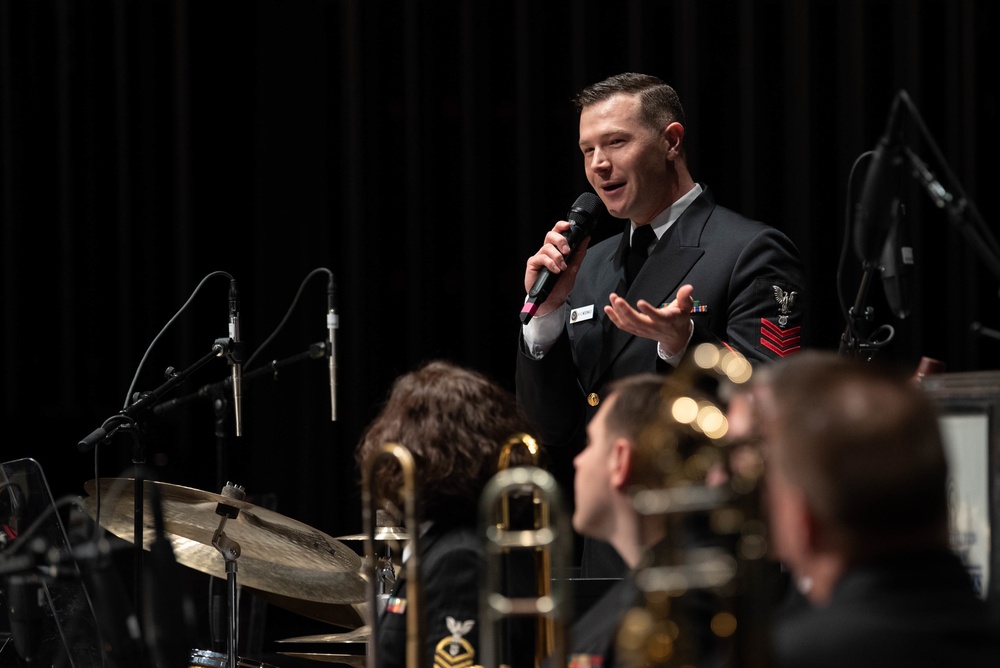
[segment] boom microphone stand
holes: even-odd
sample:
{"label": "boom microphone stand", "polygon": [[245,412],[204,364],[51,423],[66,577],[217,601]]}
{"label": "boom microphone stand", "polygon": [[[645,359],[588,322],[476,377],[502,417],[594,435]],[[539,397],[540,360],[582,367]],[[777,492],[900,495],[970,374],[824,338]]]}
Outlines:
{"label": "boom microphone stand", "polygon": [[[216,459],[217,465],[217,487],[221,489],[225,484],[224,475],[226,470],[225,433],[223,427],[228,411],[228,400],[232,395],[232,378],[227,376],[224,380],[203,386],[194,392],[160,403],[153,408],[153,415],[163,415],[179,407],[195,401],[211,401],[216,418],[215,430],[217,449]],[[250,372],[244,372],[242,377],[244,382],[252,382],[258,379],[268,377],[275,381],[279,380],[281,370],[305,360],[325,360],[328,356],[329,341],[322,341],[311,345],[306,350],[281,360],[275,360]]]}
{"label": "boom microphone stand", "polygon": [[872,307],[864,306],[873,275],[880,267],[866,262],[864,266],[864,271],[854,304],[848,312],[849,321],[841,338],[839,354],[857,358],[866,361],[871,361],[878,350],[890,342],[894,335],[894,329],[889,325],[882,325],[875,333],[884,332],[884,338],[878,339],[870,337],[866,340],[855,334],[859,331],[858,322],[871,320],[873,313]]}
{"label": "boom microphone stand", "polygon": [[[909,174],[926,192],[936,207],[944,211],[948,223],[957,228],[998,280],[1000,280],[1000,244],[953,173],[916,107],[905,90],[900,90],[893,100],[885,133],[875,150],[865,181],[862,197],[857,209],[857,218],[854,232],[855,250],[865,269],[855,305],[848,314],[848,323],[842,339],[841,353],[858,354],[859,349],[866,356],[889,341],[859,343],[854,335],[856,318],[870,318],[870,309],[863,308],[863,300],[868,290],[873,272],[882,269],[877,255],[885,245],[890,222],[896,219],[893,207],[898,205],[898,198],[892,197],[891,170],[906,167]],[[903,119],[911,120],[926,143],[947,184],[942,183],[928,166],[902,137]],[[983,328],[977,322],[972,329]]]}
{"label": "boom microphone stand", "polygon": [[[144,502],[143,498],[144,478],[142,472],[145,456],[142,440],[136,431],[137,418],[149,413],[158,403],[161,397],[178,385],[192,373],[217,357],[221,357],[230,352],[234,343],[232,339],[216,339],[210,352],[183,371],[176,371],[172,366],[166,370],[167,381],[151,392],[138,393],[134,402],[118,413],[110,417],[101,425],[78,443],[78,448],[82,453],[92,450],[101,443],[109,440],[121,429],[133,437],[133,463],[136,469],[134,480],[134,526],[133,530],[134,558],[134,598],[135,612],[143,629],[142,620],[143,524]],[[100,518],[96,518],[99,525]]]}

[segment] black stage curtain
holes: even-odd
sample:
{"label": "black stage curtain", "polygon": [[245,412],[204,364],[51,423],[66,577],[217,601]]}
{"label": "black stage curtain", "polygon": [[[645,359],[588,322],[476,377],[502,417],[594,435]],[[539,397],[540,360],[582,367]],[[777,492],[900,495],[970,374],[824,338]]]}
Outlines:
{"label": "black stage curtain", "polygon": [[[194,399],[148,422],[143,449],[161,480],[218,492],[221,480],[243,484],[252,498],[272,494],[279,512],[335,536],[361,531],[358,477],[351,451],[397,375],[439,356],[474,367],[512,388],[524,262],[586,185],[577,145],[577,118],[568,100],[583,85],[626,69],[656,73],[678,88],[688,115],[686,142],[694,177],[712,187],[719,202],[787,231],[804,255],[813,293],[807,331],[814,346],[837,349],[846,323],[840,302],[855,303],[862,267],[850,248],[837,283],[848,212],[865,169],[851,167],[880,139],[895,93],[906,89],[947,162],[945,168],[916,136],[912,146],[949,187],[958,185],[995,230],[998,211],[991,194],[997,138],[997,4],[991,0],[734,0],[501,2],[326,0],[211,2],[151,0],[0,0],[0,215],[2,219],[2,406],[6,428],[0,459],[38,458],[57,494],[80,493],[95,471],[95,454],[79,452],[77,442],[121,409],[144,355],[154,339],[188,300],[192,303],[153,346],[134,385],[136,392],[159,388],[167,368],[188,369],[227,334],[229,282],[222,271],[239,282],[242,334],[250,354],[270,336],[302,290],[287,323],[252,366],[300,356],[326,337],[327,281],[315,268],[334,272],[338,301],[338,420],[331,421],[327,366],[310,358],[244,383],[244,431],[238,440],[207,399]],[[877,275],[867,295],[871,329],[888,323],[896,335],[877,355],[912,367],[924,355],[945,361],[949,371],[997,369],[1000,342],[982,333],[1000,327],[996,304],[999,276],[914,181],[900,186],[916,256],[911,315],[901,320],[889,310]],[[99,448],[96,464],[102,476],[119,476],[134,457],[131,441],[117,439]],[[187,397],[226,378],[226,362],[212,359],[167,398]],[[595,234],[612,234],[618,227],[608,219]]]}

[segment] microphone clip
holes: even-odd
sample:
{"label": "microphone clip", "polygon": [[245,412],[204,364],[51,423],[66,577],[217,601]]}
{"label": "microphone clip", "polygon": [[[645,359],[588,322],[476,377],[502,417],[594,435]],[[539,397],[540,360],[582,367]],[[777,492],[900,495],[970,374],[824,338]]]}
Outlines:
{"label": "microphone clip", "polygon": [[235,340],[231,337],[223,337],[215,340],[213,347],[217,352],[217,357],[224,357],[232,364],[244,364],[245,349],[244,342]]}

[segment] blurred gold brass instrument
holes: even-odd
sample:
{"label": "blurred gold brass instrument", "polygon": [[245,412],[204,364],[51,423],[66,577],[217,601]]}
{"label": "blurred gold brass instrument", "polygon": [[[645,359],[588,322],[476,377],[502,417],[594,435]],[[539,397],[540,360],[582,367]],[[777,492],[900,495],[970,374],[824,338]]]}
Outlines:
{"label": "blurred gold brass instrument", "polygon": [[366,533],[366,552],[370,557],[365,566],[370,585],[368,601],[372,616],[371,623],[371,638],[368,645],[367,668],[377,668],[377,631],[378,623],[377,586],[377,567],[375,539],[376,534],[377,498],[372,492],[372,482],[376,464],[385,459],[395,459],[403,472],[404,523],[410,537],[410,553],[406,561],[406,615],[407,619],[406,666],[410,668],[424,668],[424,653],[422,648],[423,632],[423,614],[420,575],[419,530],[416,504],[419,494],[412,453],[403,445],[387,442],[364,462],[362,498],[362,518]]}
{"label": "blurred gold brass instrument", "polygon": [[[567,657],[566,634],[571,615],[571,603],[568,585],[565,580],[552,581],[551,570],[553,564],[563,572],[567,570],[571,537],[568,518],[562,507],[558,485],[550,473],[536,466],[509,466],[510,449],[524,443],[537,463],[537,445],[532,437],[521,434],[514,437],[505,444],[501,456],[501,468],[488,482],[480,498],[480,531],[486,537],[485,574],[480,595],[480,645],[481,665],[487,668],[501,666],[498,656],[497,624],[505,618],[535,616],[539,622],[536,628],[535,666],[539,666],[544,658],[551,657],[550,666],[565,666]],[[515,597],[502,594],[503,557],[515,550],[531,550],[535,556],[537,597]],[[536,525],[530,530],[511,529],[508,502],[510,493],[531,491]],[[498,502],[501,506],[498,522]]]}
{"label": "blurred gold brass instrument", "polygon": [[[511,468],[511,457],[515,448],[521,445],[530,457],[531,465],[538,467],[540,456],[540,447],[535,438],[525,433],[519,433],[512,436],[502,445],[498,463],[498,470],[506,470]],[[554,653],[555,620],[549,616],[540,616],[537,620],[535,643],[535,664],[536,668],[540,665],[541,659]],[[537,546],[534,551],[537,593],[541,596],[552,596],[551,554],[549,550]],[[538,530],[545,526],[549,515],[549,505],[538,489],[532,489],[533,529]],[[501,516],[497,526],[500,531],[511,528],[509,493],[504,493],[501,498]]]}
{"label": "blurred gold brass instrument", "polygon": [[[529,456],[533,466],[539,466],[540,447],[533,437],[525,433],[518,433],[510,437],[501,447],[497,469],[504,470],[511,468],[511,458],[515,449],[521,446]],[[501,499],[501,517],[499,521],[502,529],[510,526],[509,494],[504,494]],[[542,500],[536,491],[533,496],[536,508],[535,512],[536,522],[535,528],[539,528],[538,524],[545,510],[540,507]]]}
{"label": "blurred gold brass instrument", "polygon": [[743,668],[770,666],[769,637],[764,591],[767,541],[759,510],[763,465],[756,448],[735,452],[728,434],[729,426],[723,406],[734,391],[751,377],[751,366],[741,355],[723,347],[705,344],[696,347],[675,373],[665,377],[659,419],[638,435],[636,471],[641,472],[631,493],[634,507],[642,514],[663,517],[667,538],[648,553],[645,565],[636,571],[636,582],[645,603],[626,612],[616,640],[617,663],[628,668],[676,668],[703,664],[710,652],[718,665]]}

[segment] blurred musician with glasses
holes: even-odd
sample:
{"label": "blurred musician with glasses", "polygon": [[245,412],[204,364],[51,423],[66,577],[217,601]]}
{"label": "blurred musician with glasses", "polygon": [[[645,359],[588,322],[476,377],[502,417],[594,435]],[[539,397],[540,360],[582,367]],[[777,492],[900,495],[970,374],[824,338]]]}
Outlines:
{"label": "blurred musician with glasses", "polygon": [[808,351],[770,365],[754,376],[751,393],[740,403],[743,416],[749,406],[765,462],[765,496],[773,556],[786,567],[804,600],[775,618],[773,644],[775,668],[845,666],[864,668],[1000,665],[1000,618],[975,591],[968,571],[949,544],[949,471],[935,406],[919,385],[897,370],[876,362],[860,362],[825,351]]}

